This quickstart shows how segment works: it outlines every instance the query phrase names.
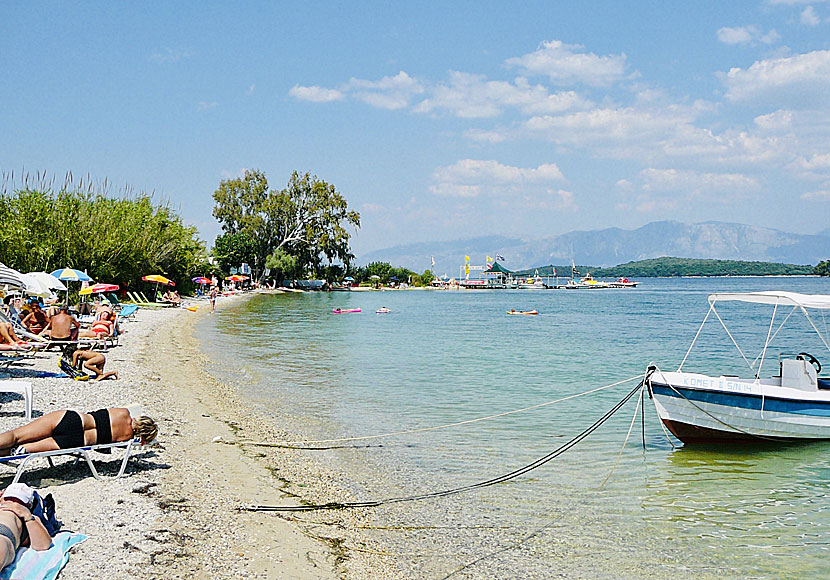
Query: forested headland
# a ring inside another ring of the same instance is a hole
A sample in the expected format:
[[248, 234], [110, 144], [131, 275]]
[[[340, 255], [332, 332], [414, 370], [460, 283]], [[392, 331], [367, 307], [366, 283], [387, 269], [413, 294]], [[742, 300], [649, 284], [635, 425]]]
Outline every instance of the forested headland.
[[[643, 277], [711, 276], [780, 276], [821, 275], [821, 262], [818, 266], [750, 261], [662, 257], [658, 258], [630, 262], [605, 268], [577, 265], [576, 269], [583, 275], [589, 272], [594, 278]], [[560, 277], [571, 277], [571, 265], [565, 266], [546, 266], [537, 270], [541, 276], [552, 276], [554, 269]], [[538, 269], [522, 271], [529, 275]]]

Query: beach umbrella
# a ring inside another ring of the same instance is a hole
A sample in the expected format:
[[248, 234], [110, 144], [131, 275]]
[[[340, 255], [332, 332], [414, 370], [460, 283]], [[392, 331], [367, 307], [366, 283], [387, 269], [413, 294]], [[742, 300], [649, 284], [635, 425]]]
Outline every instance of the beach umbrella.
[[98, 283], [82, 289], [79, 293], [79, 295], [87, 295], [95, 293], [110, 292], [114, 292], [119, 290], [119, 285], [116, 284]]
[[0, 287], [6, 287], [6, 289], [17, 289], [21, 290], [26, 288], [26, 284], [22, 278], [22, 274], [19, 272], [7, 266], [0, 262]]
[[349, 276], [342, 279], [345, 281], [354, 281], [355, 279], [353, 277]]
[[142, 277], [142, 280], [147, 281], [153, 282], [157, 284], [161, 284], [169, 286], [175, 286], [175, 282], [161, 275], [152, 274], [154, 275], [147, 275]]
[[52, 290], [38, 278], [34, 277], [29, 274], [21, 274], [21, 277], [25, 284], [24, 293], [42, 298], [54, 297]]
[[230, 281], [238, 282], [247, 279], [247, 277], [239, 275], [233, 275], [226, 277], [225, 280]]
[[[85, 273], [69, 267], [53, 271], [51, 275], [62, 281], [68, 281], [89, 282], [93, 280]], [[68, 288], [66, 294], [66, 302], [68, 305]]]
[[85, 273], [69, 267], [53, 271], [51, 275], [62, 281], [67, 281], [88, 282], [93, 281], [91, 277]]
[[193, 277], [192, 281], [197, 284], [204, 285], [211, 284], [211, 280], [205, 277]]
[[67, 289], [66, 285], [59, 279], [51, 274], [44, 272], [29, 272], [25, 276], [35, 278], [46, 287], [52, 290], [59, 291], [66, 291]]

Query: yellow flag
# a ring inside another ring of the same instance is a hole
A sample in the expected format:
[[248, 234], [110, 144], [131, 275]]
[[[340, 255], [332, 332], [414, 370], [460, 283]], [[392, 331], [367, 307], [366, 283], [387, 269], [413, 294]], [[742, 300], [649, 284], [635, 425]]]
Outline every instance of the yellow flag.
[[488, 263], [492, 262], [492, 258], [488, 256], [486, 256], [486, 262]]
[[470, 257], [467, 255], [465, 255], [465, 261], [468, 262], [470, 261]]
[[465, 264], [465, 275], [469, 275], [469, 264]]

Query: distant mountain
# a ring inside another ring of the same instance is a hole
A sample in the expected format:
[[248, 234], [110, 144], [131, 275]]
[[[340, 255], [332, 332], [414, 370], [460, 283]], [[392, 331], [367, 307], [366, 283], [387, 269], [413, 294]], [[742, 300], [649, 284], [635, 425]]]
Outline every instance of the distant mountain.
[[358, 263], [363, 264], [375, 261], [382, 261], [421, 272], [430, 267], [430, 258], [435, 257], [435, 273], [457, 276], [466, 254], [471, 257], [471, 264], [483, 264], [487, 255], [495, 259], [497, 253], [506, 258], [504, 266], [512, 270], [531, 268], [552, 264], [569, 264], [573, 259], [576, 263], [607, 267], [627, 262], [669, 256], [690, 258], [814, 264], [830, 258], [830, 229], [819, 235], [804, 235], [740, 224], [713, 222], [688, 224], [672, 221], [653, 222], [634, 230], [615, 228], [590, 231], [574, 231], [562, 235], [531, 239], [521, 239], [502, 236], [490, 236], [441, 242], [403, 245], [375, 251], [358, 257]]

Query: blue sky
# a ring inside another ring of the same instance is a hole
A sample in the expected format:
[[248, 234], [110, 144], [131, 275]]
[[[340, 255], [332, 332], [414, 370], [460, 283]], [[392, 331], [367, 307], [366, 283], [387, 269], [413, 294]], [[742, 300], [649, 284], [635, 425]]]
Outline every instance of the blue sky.
[[512, 7], [503, 2], [139, 2], [5, 2], [0, 5], [0, 168], [6, 175], [44, 171], [62, 178], [67, 171], [168, 199], [210, 244], [220, 229], [211, 216], [212, 196], [220, 181], [254, 167], [265, 172], [272, 187], [283, 188], [293, 170], [308, 171], [333, 184], [363, 216], [352, 246], [357, 254], [398, 244], [500, 234], [529, 238], [608, 227], [635, 228], [654, 220], [732, 221], [809, 234], [827, 229], [830, 215], [830, 2], [762, 0], [746, 2], [521, 2]]

